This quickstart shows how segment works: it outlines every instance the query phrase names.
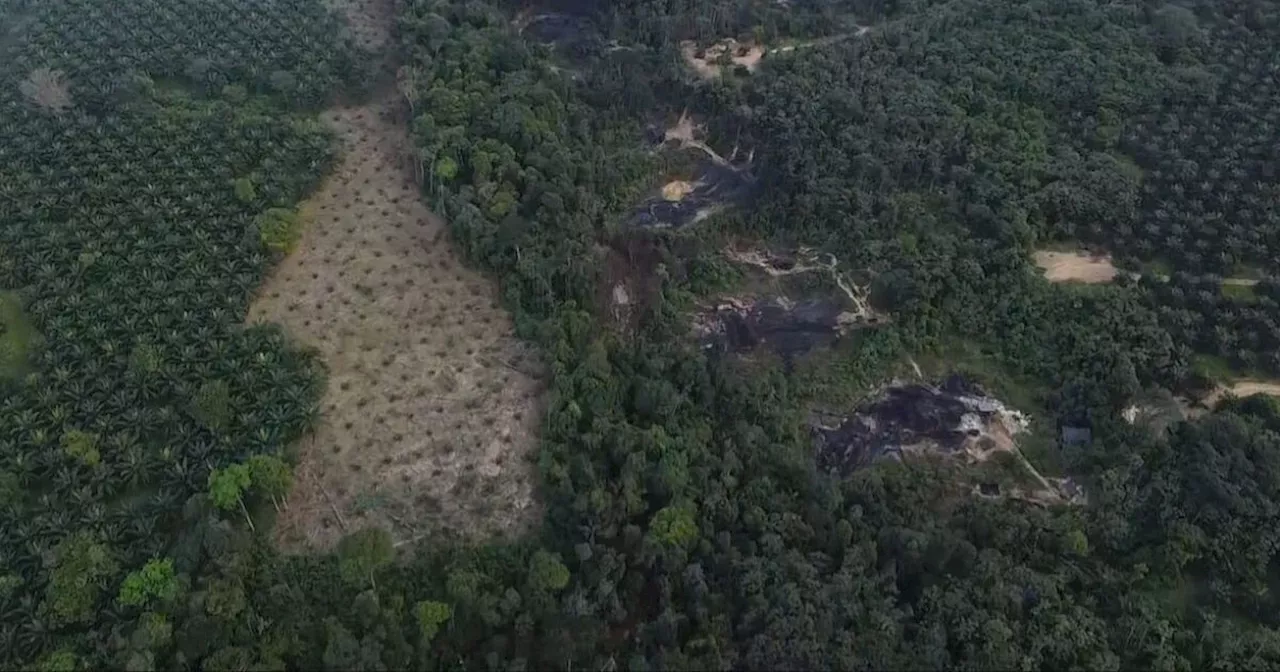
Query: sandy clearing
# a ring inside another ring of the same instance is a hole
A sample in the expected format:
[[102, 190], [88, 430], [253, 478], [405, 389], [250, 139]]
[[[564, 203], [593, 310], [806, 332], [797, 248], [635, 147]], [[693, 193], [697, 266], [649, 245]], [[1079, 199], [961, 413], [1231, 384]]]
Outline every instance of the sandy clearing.
[[662, 188], [662, 195], [664, 200], [676, 202], [683, 200], [688, 194], [695, 190], [698, 185], [694, 183], [682, 180], [675, 180], [665, 184]]
[[[1119, 269], [1114, 266], [1109, 255], [1099, 255], [1082, 252], [1035, 251], [1033, 257], [1036, 265], [1045, 271], [1045, 278], [1051, 282], [1082, 282], [1090, 284], [1099, 284], [1113, 281], [1119, 275], [1126, 274], [1136, 277], [1140, 274]], [[1223, 285], [1252, 287], [1258, 284], [1259, 279], [1231, 277], [1222, 279]], [[1151, 274], [1161, 281], [1168, 281], [1170, 276], [1159, 274]]]
[[357, 46], [369, 51], [379, 51], [390, 42], [394, 21], [396, 0], [323, 0], [326, 7], [341, 14], [347, 21], [347, 27]]
[[[696, 125], [691, 115], [685, 109], [674, 126], [668, 128], [664, 134], [664, 143], [674, 140], [678, 142], [681, 149], [696, 149], [701, 151], [716, 164], [739, 172], [752, 164], [754, 157], [753, 149], [743, 165], [734, 165], [712, 148], [696, 137], [703, 131], [703, 125]], [[737, 146], [732, 152], [731, 157], [736, 157], [738, 152]]]
[[[257, 294], [247, 321], [281, 323], [292, 337], [316, 349], [330, 372], [319, 426], [300, 446], [295, 488], [274, 530], [278, 546], [291, 552], [331, 549], [347, 531], [375, 525], [389, 529], [399, 544], [439, 531], [475, 539], [522, 532], [538, 516], [531, 459], [542, 413], [537, 354], [515, 339], [510, 316], [499, 307], [495, 283], [460, 264], [449, 241], [445, 224], [423, 204], [406, 150], [412, 144], [399, 120], [405, 118], [397, 92], [391, 91], [367, 106], [333, 108], [320, 115], [341, 140], [342, 157], [335, 171], [300, 209], [307, 224], [296, 250], [281, 262]], [[360, 0], [347, 9], [370, 26], [388, 36], [394, 0]]]
[[310, 223], [295, 253], [286, 258], [263, 287], [250, 311], [250, 321], [279, 321], [294, 338], [317, 348], [329, 371], [329, 384], [322, 402], [322, 423], [300, 452], [300, 476], [287, 513], [279, 521], [276, 534], [283, 548], [329, 548], [340, 538], [344, 521], [331, 515], [330, 499], [351, 529], [371, 524], [387, 526], [398, 539], [445, 527], [474, 537], [518, 529], [533, 516], [532, 468], [525, 458], [534, 450], [539, 417], [539, 383], [524, 372], [534, 358], [514, 339], [510, 317], [498, 306], [494, 285], [485, 277], [458, 264], [443, 225], [420, 201], [410, 169], [398, 152], [409, 141], [395, 122], [391, 103], [329, 111], [324, 117], [341, 135], [345, 153], [340, 167], [301, 209]]
[[1262, 394], [1280, 397], [1280, 382], [1257, 380], [1243, 380], [1234, 382], [1229, 386], [1221, 385], [1215, 389], [1201, 402], [1205, 408], [1211, 409], [1219, 402], [1229, 394], [1241, 398]]
[[755, 72], [766, 51], [762, 46], [746, 43], [740, 43], [731, 37], [703, 49], [703, 57], [698, 57], [698, 45], [692, 41], [682, 42], [680, 46], [682, 56], [691, 69], [704, 80], [714, 80], [723, 74], [720, 62], [723, 56], [728, 55], [731, 64], [744, 66], [749, 72]]
[[1119, 272], [1112, 262], [1109, 256], [1103, 255], [1094, 256], [1079, 252], [1038, 251], [1033, 254], [1036, 265], [1045, 270], [1045, 278], [1052, 282], [1082, 282], [1090, 284], [1107, 283], [1113, 281]]

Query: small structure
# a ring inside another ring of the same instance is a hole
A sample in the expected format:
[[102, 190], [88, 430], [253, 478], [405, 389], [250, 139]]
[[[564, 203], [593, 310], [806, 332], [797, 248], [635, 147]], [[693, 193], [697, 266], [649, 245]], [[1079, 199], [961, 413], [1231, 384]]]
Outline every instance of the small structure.
[[1092, 439], [1092, 434], [1090, 429], [1086, 427], [1063, 426], [1061, 432], [1061, 442], [1063, 446], [1077, 446], [1090, 443]]

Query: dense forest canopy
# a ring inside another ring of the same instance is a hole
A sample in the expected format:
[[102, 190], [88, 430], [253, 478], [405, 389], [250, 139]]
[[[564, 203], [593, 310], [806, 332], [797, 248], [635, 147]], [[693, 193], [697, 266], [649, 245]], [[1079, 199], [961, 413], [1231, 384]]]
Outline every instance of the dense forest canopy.
[[[1265, 0], [1219, 2], [704, 0], [600, 3], [406, 0], [394, 4], [397, 39], [378, 54], [361, 51], [341, 27], [354, 16], [311, 0], [143, 2], [0, 0], [0, 666], [41, 669], [553, 669], [1275, 668], [1280, 662], [1276, 556], [1280, 529], [1280, 406], [1266, 395], [1237, 399], [1154, 424], [1125, 415], [1152, 399], [1198, 395], [1227, 375], [1280, 373], [1275, 127], [1280, 6]], [[296, 207], [330, 170], [337, 148], [315, 109], [393, 86], [402, 97], [421, 194], [447, 220], [464, 259], [495, 276], [523, 337], [541, 348], [551, 373], [537, 461], [545, 518], [524, 538], [469, 545], [431, 536], [401, 545], [377, 528], [352, 532], [328, 555], [282, 555], [265, 531], [290, 490], [296, 442], [320, 419], [324, 363], [276, 328], [243, 325], [252, 291], [298, 238]], [[1083, 486], [1083, 503], [975, 496], [966, 467], [944, 457], [884, 461], [846, 474], [817, 468], [810, 416], [865, 397], [918, 361], [933, 373], [958, 369], [1035, 411], [1024, 453]], [[821, 250], [831, 280], [795, 281], [794, 292], [843, 291], [882, 318], [799, 356], [743, 355], [690, 338], [693, 316], [705, 303], [748, 290], [752, 277], [721, 254], [730, 244]], [[751, 192], [668, 229], [628, 226], [629, 214], [655, 190], [708, 180], [708, 162]], [[1107, 285], [1050, 284], [1034, 270], [1034, 251], [1080, 244], [1111, 255], [1126, 272]]]

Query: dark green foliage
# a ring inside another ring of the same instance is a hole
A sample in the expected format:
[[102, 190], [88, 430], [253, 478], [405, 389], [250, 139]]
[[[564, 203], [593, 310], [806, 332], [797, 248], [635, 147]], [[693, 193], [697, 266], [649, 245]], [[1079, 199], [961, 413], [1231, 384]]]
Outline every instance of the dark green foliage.
[[200, 90], [218, 94], [230, 82], [248, 86], [255, 92], [280, 94], [287, 100], [314, 106], [326, 101], [338, 85], [354, 83], [361, 73], [352, 49], [336, 40], [342, 21], [321, 3], [304, 0], [244, 0], [212, 2], [208, 0], [116, 2], [109, 0], [47, 0], [13, 12], [21, 19], [12, 35], [0, 43], [6, 69], [23, 75], [39, 67], [62, 70], [73, 84], [73, 97], [89, 105], [103, 104], [124, 93], [120, 84], [140, 72], [154, 78], [180, 79]]
[[395, 555], [390, 535], [386, 530], [379, 528], [368, 528], [353, 533], [343, 538], [336, 550], [341, 574], [345, 580], [353, 584], [372, 583], [375, 572], [392, 560]]
[[[239, 327], [249, 295], [269, 265], [259, 218], [266, 207], [290, 208], [316, 181], [330, 154], [322, 132], [251, 94], [314, 103], [340, 75], [333, 45], [301, 46], [333, 27], [315, 5], [279, 1], [227, 12], [296, 10], [297, 32], [267, 20], [257, 50], [231, 51], [232, 37], [191, 44], [141, 35], [136, 58], [110, 51], [125, 32], [105, 31], [100, 65], [31, 51], [76, 22], [20, 31], [14, 84], [39, 55], [66, 71], [85, 105], [54, 116], [0, 86], [0, 158], [14, 177], [0, 182], [0, 287], [21, 288], [24, 321], [44, 339], [0, 399], [0, 662], [11, 666], [239, 669], [1195, 669], [1280, 667], [1275, 598], [1280, 414], [1272, 402], [1240, 400], [1158, 435], [1120, 421], [1118, 411], [1156, 385], [1188, 385], [1192, 352], [1215, 354], [1240, 367], [1275, 368], [1274, 285], [1225, 297], [1213, 273], [1273, 263], [1268, 189], [1273, 3], [1133, 7], [1082, 2], [773, 3], [744, 0], [562, 4], [623, 49], [553, 49], [514, 34], [511, 3], [406, 1], [398, 38], [415, 87], [413, 131], [424, 194], [441, 205], [467, 258], [497, 274], [523, 333], [543, 346], [552, 376], [538, 462], [547, 517], [536, 535], [472, 548], [428, 538], [394, 564], [395, 544], [381, 529], [356, 530], [329, 556], [282, 557], [239, 521], [288, 490], [287, 447], [315, 419], [319, 374], [276, 330]], [[1038, 431], [1088, 424], [1093, 440], [1059, 456], [1088, 493], [1087, 507], [974, 498], [948, 462], [883, 463], [842, 480], [815, 471], [804, 420], [815, 402], [842, 405], [902, 367], [904, 355], [952, 351], [971, 344], [983, 365], [1031, 388]], [[861, 332], [791, 369], [698, 348], [687, 340], [687, 308], [698, 294], [740, 280], [711, 255], [730, 235], [820, 246], [865, 278], [893, 325]], [[637, 235], [616, 225], [669, 159], [642, 144], [645, 124], [689, 106], [707, 120], [710, 145], [754, 149], [761, 192], [748, 207], [688, 231]], [[1106, 245], [1127, 262], [1165, 260], [1187, 275], [1100, 287], [1049, 286], [1030, 269], [1029, 251], [1057, 237]], [[698, 85], [682, 71], [676, 43], [727, 36], [799, 39], [854, 30], [852, 11], [872, 32], [767, 58], [759, 71]], [[139, 79], [108, 97], [84, 73], [144, 68], [222, 96], [201, 101]], [[622, 277], [646, 289], [632, 324], [615, 324], [598, 298]], [[92, 2], [0, 0], [0, 15], [103, 10]], [[218, 37], [256, 24], [219, 23]]]
[[[174, 576], [190, 570], [170, 549], [179, 535], [183, 502], [206, 487], [210, 472], [261, 453], [278, 454], [312, 422], [321, 382], [313, 363], [272, 328], [242, 326], [248, 300], [271, 262], [260, 241], [249, 234], [255, 217], [268, 205], [291, 206], [316, 184], [332, 156], [328, 134], [280, 104], [318, 104], [350, 73], [355, 59], [349, 48], [334, 40], [335, 18], [312, 2], [224, 3], [115, 3], [92, 0], [0, 4], [0, 183], [0, 417], [0, 607], [0, 666], [172, 666], [175, 643], [128, 644], [137, 605], [169, 609], [170, 590], [151, 580], [140, 593], [124, 573], [160, 556], [174, 556]], [[63, 71], [72, 106], [57, 113], [32, 104], [19, 84], [37, 67]], [[234, 81], [253, 92], [265, 91], [272, 70], [298, 70], [287, 102], [246, 96], [237, 104], [203, 97]], [[210, 63], [203, 85], [183, 80], [183, 70], [202, 58]], [[253, 198], [241, 200], [229, 184], [253, 174]], [[211, 594], [197, 577], [195, 595]]]

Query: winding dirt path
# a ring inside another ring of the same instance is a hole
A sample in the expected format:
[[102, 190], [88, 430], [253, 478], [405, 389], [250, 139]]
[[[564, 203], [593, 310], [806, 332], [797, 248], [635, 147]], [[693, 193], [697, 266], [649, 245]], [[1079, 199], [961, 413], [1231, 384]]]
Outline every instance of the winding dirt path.
[[[515, 339], [510, 317], [499, 307], [495, 283], [460, 264], [449, 241], [446, 225], [423, 204], [412, 164], [405, 151], [413, 145], [405, 127], [406, 109], [393, 86], [367, 105], [331, 109], [320, 115], [341, 140], [342, 157], [335, 171], [300, 208], [307, 226], [295, 251], [283, 260], [258, 293], [248, 320], [280, 322], [294, 338], [317, 349], [329, 372], [319, 428], [301, 444], [295, 487], [274, 531], [279, 545], [290, 551], [328, 550], [348, 531], [375, 524], [389, 529], [399, 544], [440, 531], [480, 539], [496, 534], [518, 533], [537, 516], [530, 456], [536, 446], [541, 384], [531, 374], [538, 359]], [[395, 0], [358, 0], [340, 4], [361, 44], [371, 49], [389, 44]]]
[[1212, 408], [1229, 394], [1242, 398], [1262, 394], [1280, 397], [1280, 381], [1250, 380], [1241, 380], [1233, 383], [1229, 386], [1220, 386], [1208, 395], [1201, 403], [1207, 408]]

